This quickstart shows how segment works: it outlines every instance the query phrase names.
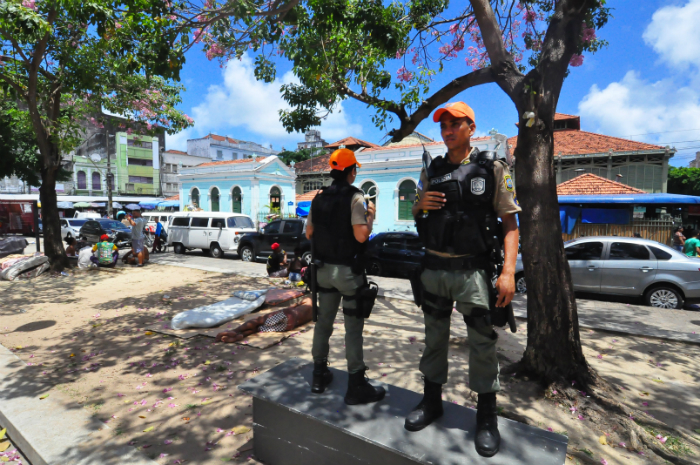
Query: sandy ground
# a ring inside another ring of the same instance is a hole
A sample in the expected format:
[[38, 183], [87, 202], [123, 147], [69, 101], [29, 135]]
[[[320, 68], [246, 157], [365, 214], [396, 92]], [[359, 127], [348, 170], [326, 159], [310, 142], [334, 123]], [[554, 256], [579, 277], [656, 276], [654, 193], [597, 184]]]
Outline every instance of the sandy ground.
[[[230, 344], [215, 344], [211, 338], [178, 339], [157, 334], [147, 335], [143, 329], [155, 323], [164, 323], [180, 311], [223, 300], [235, 290], [269, 287], [268, 280], [150, 264], [142, 269], [130, 268], [79, 273], [69, 277], [45, 277], [29, 282], [0, 283], [0, 343], [14, 351], [28, 366], [12, 387], [20, 392], [27, 383], [41, 383], [52, 397], [62, 399], [69, 408], [83, 408], [104, 426], [93, 442], [96, 448], [106, 437], [133, 446], [160, 463], [252, 463], [252, 400], [235, 389], [238, 384], [295, 355], [309, 360], [312, 332], [300, 334], [265, 350]], [[690, 431], [700, 428], [700, 385], [700, 346], [583, 330], [582, 339], [588, 362], [610, 381], [626, 390], [628, 405], [645, 410], [658, 419]], [[370, 376], [417, 392], [423, 388], [417, 368], [423, 346], [422, 312], [410, 302], [380, 298], [365, 331], [365, 357]], [[502, 372], [503, 391], [499, 397], [500, 406], [524, 416], [542, 428], [569, 435], [569, 451], [585, 450], [595, 462], [630, 464], [657, 463], [649, 458], [616, 445], [602, 445], [599, 438], [609, 432], [595, 430], [587, 420], [545, 398], [540, 387]], [[471, 407], [466, 330], [462, 319], [453, 317], [450, 362], [450, 379], [444, 390], [444, 400]], [[500, 330], [498, 348], [502, 367], [520, 359], [526, 340], [525, 323], [520, 321], [517, 335]], [[332, 366], [344, 369], [342, 311], [331, 344]]]

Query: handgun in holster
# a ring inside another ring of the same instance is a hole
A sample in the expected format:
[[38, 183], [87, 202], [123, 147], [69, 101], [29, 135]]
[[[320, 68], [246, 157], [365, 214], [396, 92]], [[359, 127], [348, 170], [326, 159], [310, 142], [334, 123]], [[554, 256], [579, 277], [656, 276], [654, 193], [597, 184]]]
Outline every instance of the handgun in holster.
[[517, 331], [512, 303], [502, 307], [496, 307], [498, 296], [495, 286], [495, 282], [502, 272], [503, 269], [504, 259], [502, 252], [503, 238], [502, 223], [494, 221], [492, 218], [487, 218], [486, 225], [484, 228], [484, 235], [485, 241], [490, 251], [489, 257], [490, 269], [486, 270], [490, 293], [489, 300], [490, 304], [491, 324], [498, 327], [505, 327], [507, 324], [513, 334]]

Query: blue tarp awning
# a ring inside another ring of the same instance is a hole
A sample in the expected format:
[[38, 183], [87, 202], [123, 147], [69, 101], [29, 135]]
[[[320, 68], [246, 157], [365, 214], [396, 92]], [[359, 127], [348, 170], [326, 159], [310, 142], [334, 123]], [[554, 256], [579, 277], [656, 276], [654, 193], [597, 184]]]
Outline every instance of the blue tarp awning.
[[675, 194], [619, 194], [615, 195], [580, 195], [558, 196], [558, 204], [626, 204], [630, 205], [635, 204], [664, 204], [693, 205], [700, 204], [700, 197], [687, 195]]
[[141, 201], [143, 202], [139, 202], [139, 206], [144, 209], [151, 210], [155, 209], [159, 202], [155, 201]]
[[631, 211], [628, 209], [590, 208], [583, 208], [581, 211], [581, 222], [585, 224], [630, 224]]
[[163, 201], [158, 203], [157, 206], [160, 207], [179, 207], [180, 204], [179, 201], [175, 200], [170, 200], [168, 201]]
[[298, 216], [302, 217], [306, 217], [308, 216], [311, 205], [311, 201], [302, 201], [297, 204], [296, 213]]

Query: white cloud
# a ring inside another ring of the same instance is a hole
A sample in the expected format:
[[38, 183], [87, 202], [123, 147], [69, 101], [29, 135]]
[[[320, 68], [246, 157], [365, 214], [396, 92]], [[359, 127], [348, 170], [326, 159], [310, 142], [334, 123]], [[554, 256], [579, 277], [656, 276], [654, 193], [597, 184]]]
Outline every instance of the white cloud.
[[674, 67], [683, 69], [689, 66], [700, 67], [700, 29], [697, 24], [700, 17], [700, 0], [691, 0], [683, 6], [677, 6], [673, 5], [662, 7], [653, 14], [651, 22], [644, 32], [643, 37], [646, 43], [658, 53], [660, 59]]
[[[210, 86], [201, 104], [193, 108], [192, 115], [195, 121], [194, 127], [168, 138], [167, 143], [168, 148], [185, 149], [187, 138], [200, 137], [211, 132], [238, 138], [236, 128], [242, 128], [261, 137], [253, 141], [261, 143], [269, 141], [275, 144], [286, 144], [288, 148], [295, 147], [295, 143], [303, 140], [303, 135], [296, 133], [288, 134], [279, 120], [279, 110], [291, 108], [281, 97], [280, 85], [297, 81], [290, 71], [271, 84], [255, 80], [253, 59], [246, 55], [243, 60], [231, 60], [223, 71], [223, 84]], [[341, 105], [324, 120], [320, 128], [323, 138], [329, 142], [350, 136], [360, 137], [363, 126], [349, 122]]]
[[[595, 123], [597, 132], [620, 136], [665, 132], [670, 133], [686, 129], [696, 129], [700, 120], [700, 94], [694, 88], [679, 86], [671, 79], [666, 79], [655, 82], [651, 82], [641, 79], [636, 71], [629, 71], [621, 81], [612, 83], [603, 89], [594, 84], [589, 92], [579, 104], [579, 110], [584, 124]], [[656, 134], [641, 138], [650, 142], [676, 141], [679, 136], [671, 134]]]

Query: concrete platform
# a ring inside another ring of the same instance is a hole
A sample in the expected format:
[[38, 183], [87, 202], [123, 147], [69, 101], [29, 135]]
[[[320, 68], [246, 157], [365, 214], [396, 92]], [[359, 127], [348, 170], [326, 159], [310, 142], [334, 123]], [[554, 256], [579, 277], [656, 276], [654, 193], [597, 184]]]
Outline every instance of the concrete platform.
[[335, 378], [324, 394], [316, 395], [310, 392], [313, 364], [309, 361], [293, 358], [241, 385], [239, 389], [254, 396], [253, 409], [255, 457], [267, 465], [305, 465], [309, 464], [356, 465], [385, 465], [432, 464], [449, 465], [476, 464], [511, 465], [515, 464], [560, 465], [565, 463], [568, 437], [499, 417], [499, 428], [502, 438], [501, 450], [496, 456], [487, 459], [476, 454], [473, 443], [476, 410], [444, 402], [445, 414], [440, 420], [419, 432], [411, 433], [404, 429], [404, 418], [421, 399], [423, 395], [390, 385], [383, 385], [387, 390], [387, 397], [382, 401], [371, 405], [347, 406], [343, 402], [348, 376], [346, 372], [331, 368]]
[[106, 429], [107, 425], [91, 418], [87, 411], [79, 405], [72, 405], [62, 398], [61, 394], [53, 390], [47, 398], [40, 401], [39, 397], [48, 393], [52, 386], [47, 383], [36, 381], [36, 369], [32, 367], [33, 374], [26, 373], [28, 366], [6, 348], [0, 345], [0, 425], [6, 427], [13, 442], [23, 453], [32, 465], [115, 465], [119, 464], [142, 465], [157, 465], [154, 461], [150, 460], [132, 447], [119, 445], [112, 441], [96, 441], [95, 434], [99, 428]]

